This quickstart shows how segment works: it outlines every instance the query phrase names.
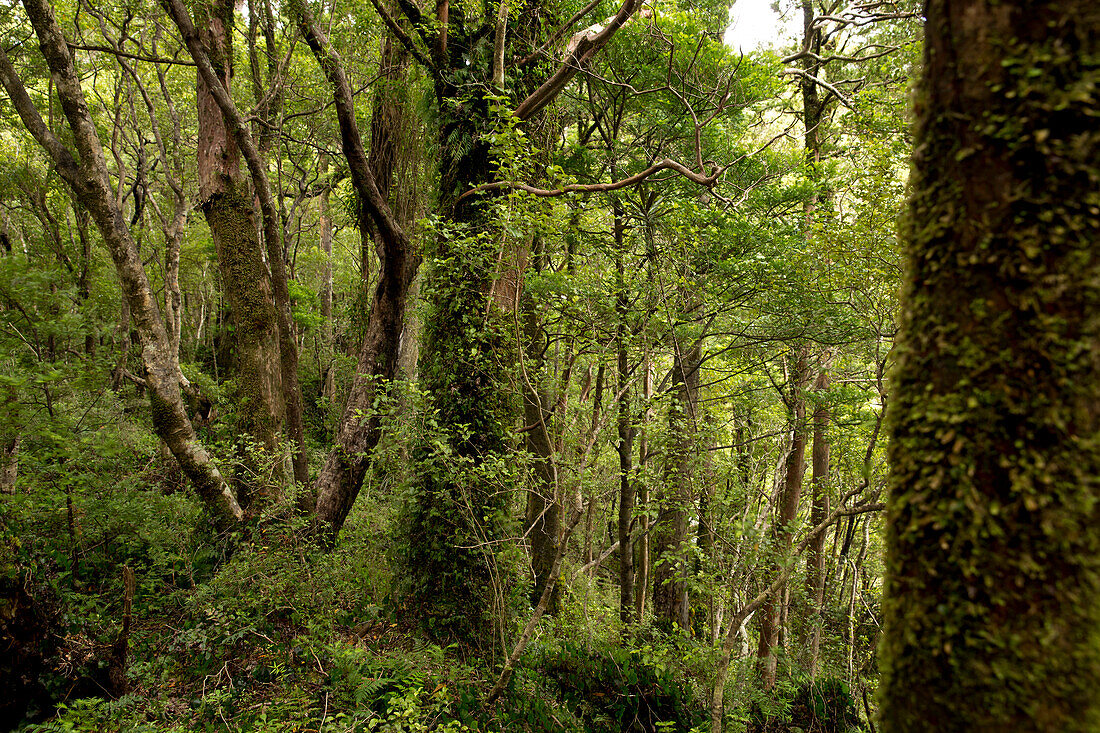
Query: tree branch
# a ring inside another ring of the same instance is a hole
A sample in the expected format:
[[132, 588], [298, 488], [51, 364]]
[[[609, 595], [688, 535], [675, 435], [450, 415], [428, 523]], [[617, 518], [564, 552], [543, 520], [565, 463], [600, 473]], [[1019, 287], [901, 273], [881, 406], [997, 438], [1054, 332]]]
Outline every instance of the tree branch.
[[[412, 37], [406, 33], [381, 4], [380, 0], [370, 0], [377, 13], [391, 33], [402, 43], [414, 58], [434, 76], [438, 75], [438, 69], [416, 45]], [[308, 12], [303, 5], [295, 2], [292, 6], [296, 14]], [[410, 17], [411, 21], [415, 23], [419, 21]]]
[[575, 35], [567, 46], [567, 56], [557, 71], [515, 109], [512, 115], [521, 120], [529, 120], [539, 111], [552, 102], [573, 77], [611, 38], [635, 13], [640, 6], [642, 0], [624, 0], [618, 12], [607, 22], [606, 26], [595, 25]]
[[519, 190], [538, 197], [553, 197], [571, 193], [597, 193], [615, 191], [638, 183], [663, 170], [673, 170], [687, 178], [691, 181], [705, 187], [712, 187], [728, 166], [713, 167], [710, 173], [697, 173], [676, 161], [666, 158], [629, 177], [608, 183], [586, 184], [570, 184], [554, 189], [544, 189], [518, 182], [508, 181], [493, 182], [479, 185], [466, 191], [456, 199], [455, 206], [467, 198], [483, 191], [504, 190]]
[[813, 75], [802, 69], [794, 68], [782, 70], [781, 75], [797, 76], [820, 86], [824, 88], [836, 97], [839, 102], [850, 109], [854, 109], [852, 104], [849, 101], [836, 87], [817, 76]]
[[341, 133], [342, 150], [348, 162], [353, 184], [371, 219], [378, 228], [385, 241], [398, 243], [403, 250], [410, 248], [407, 234], [398, 223], [385, 199], [382, 195], [375, 180], [355, 117], [354, 100], [340, 57], [330, 45], [326, 36], [317, 26], [312, 16], [303, 3], [295, 3], [294, 8], [300, 29], [308, 45], [331, 86]]
[[130, 53], [106, 46], [78, 44], [71, 42], [67, 42], [67, 46], [72, 49], [106, 53], [117, 57], [146, 62], [161, 64], [178, 65], [192, 67], [197, 65], [192, 62], [184, 61], [162, 57], [157, 57]]

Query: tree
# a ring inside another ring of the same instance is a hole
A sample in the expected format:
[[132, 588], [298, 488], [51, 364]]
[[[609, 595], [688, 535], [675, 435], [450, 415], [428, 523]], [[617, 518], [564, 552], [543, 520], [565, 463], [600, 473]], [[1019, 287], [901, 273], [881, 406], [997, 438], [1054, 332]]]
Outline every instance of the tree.
[[47, 126], [6, 54], [0, 51], [0, 80], [26, 128], [47, 153], [78, 201], [86, 208], [108, 247], [142, 347], [142, 358], [153, 415], [153, 425], [195, 487], [216, 524], [229, 527], [243, 517], [240, 506], [212, 459], [198, 441], [182, 400], [176, 357], [135, 243], [114, 196], [101, 143], [85, 98], [76, 65], [50, 5], [39, 0], [27, 0], [25, 6], [56, 87], [76, 150], [76, 156]]
[[889, 425], [891, 467], [881, 695], [883, 733], [922, 730], [1092, 731], [1100, 726], [1100, 481], [1100, 231], [1100, 7], [1092, 0], [1002, 2], [929, 0], [926, 7], [925, 65], [917, 96], [917, 126], [910, 206], [905, 228], [909, 250]]

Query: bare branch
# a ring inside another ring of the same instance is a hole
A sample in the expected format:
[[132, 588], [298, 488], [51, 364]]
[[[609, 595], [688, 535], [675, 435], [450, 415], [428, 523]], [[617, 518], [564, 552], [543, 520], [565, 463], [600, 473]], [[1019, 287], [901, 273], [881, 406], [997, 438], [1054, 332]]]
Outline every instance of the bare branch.
[[[438, 75], [438, 69], [416, 45], [413, 39], [399, 25], [382, 5], [380, 0], [370, 0], [379, 16], [390, 31], [406, 48], [414, 58], [434, 75]], [[303, 4], [302, 10], [306, 9]]]
[[549, 39], [533, 52], [519, 61], [518, 66], [525, 66], [539, 56], [545, 53], [546, 50], [555, 43], [574, 25], [596, 7], [597, 7], [602, 0], [591, 0], [588, 4], [576, 13], [564, 24], [559, 29], [553, 33]]
[[106, 53], [121, 58], [160, 64], [176, 65], [194, 67], [196, 63], [163, 57], [157, 57], [139, 54], [134, 54], [122, 51], [108, 46], [79, 44], [67, 41], [67, 46], [71, 49]]
[[802, 69], [794, 68], [782, 70], [781, 75], [798, 76], [822, 87], [827, 90], [837, 98], [839, 102], [850, 109], [854, 109], [849, 100], [836, 87], [817, 76], [813, 75]]
[[597, 193], [615, 191], [638, 183], [663, 170], [673, 170], [695, 183], [708, 188], [714, 185], [728, 166], [714, 166], [709, 173], [698, 173], [671, 159], [666, 158], [629, 177], [614, 182], [591, 184], [570, 184], [554, 189], [544, 189], [513, 181], [502, 181], [483, 184], [464, 192], [455, 202], [456, 206], [465, 199], [480, 192], [498, 190], [519, 190], [538, 197], [553, 197], [571, 193]]

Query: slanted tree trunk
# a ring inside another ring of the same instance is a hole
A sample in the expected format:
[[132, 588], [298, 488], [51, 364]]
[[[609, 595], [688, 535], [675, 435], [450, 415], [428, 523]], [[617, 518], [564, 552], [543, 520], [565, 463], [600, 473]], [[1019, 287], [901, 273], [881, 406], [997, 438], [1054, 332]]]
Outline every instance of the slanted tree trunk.
[[908, 215], [904, 229], [908, 255], [889, 414], [890, 464], [886, 581], [883, 604], [885, 636], [880, 651], [880, 730], [884, 733], [990, 731], [1100, 731], [1100, 330], [1100, 101], [1100, 5], [1094, 0], [927, 0], [923, 74], [916, 93], [917, 123]]
[[26, 0], [24, 4], [50, 71], [78, 154], [74, 155], [51, 131], [30, 99], [7, 55], [0, 49], [0, 79], [21, 120], [45, 151], [80, 203], [87, 208], [110, 253], [142, 347], [142, 357], [156, 434], [163, 439], [196, 489], [217, 525], [231, 527], [243, 517], [239, 504], [212, 460], [197, 440], [181, 398], [176, 362], [171, 351], [171, 344], [135, 244], [121, 210], [116, 206], [101, 143], [90, 115], [74, 60], [47, 0]]
[[358, 198], [361, 236], [369, 237], [371, 231], [376, 231], [381, 265], [378, 283], [374, 292], [365, 337], [360, 349], [357, 367], [339, 427], [336, 446], [327, 458], [315, 485], [317, 499], [314, 527], [329, 542], [334, 541], [358, 495], [374, 449], [381, 436], [383, 414], [374, 408], [377, 398], [385, 394], [395, 375], [408, 292], [420, 263], [420, 256], [380, 190], [366, 152], [355, 115], [354, 98], [341, 60], [304, 5], [294, 5], [293, 9], [300, 29], [331, 87], [341, 134], [341, 144]]

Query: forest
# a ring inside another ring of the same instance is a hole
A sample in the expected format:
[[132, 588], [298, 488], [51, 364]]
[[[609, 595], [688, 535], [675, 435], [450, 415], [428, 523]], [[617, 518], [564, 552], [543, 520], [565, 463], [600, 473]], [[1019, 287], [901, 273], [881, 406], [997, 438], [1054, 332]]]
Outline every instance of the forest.
[[797, 37], [749, 52], [723, 42], [738, 0], [106, 0], [11, 0], [0, 7], [0, 701], [0, 731], [113, 731], [866, 733], [1100, 731], [1100, 111], [1100, 4], [1090, 0], [780, 0], [772, 6], [799, 29]]

